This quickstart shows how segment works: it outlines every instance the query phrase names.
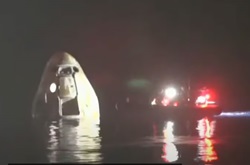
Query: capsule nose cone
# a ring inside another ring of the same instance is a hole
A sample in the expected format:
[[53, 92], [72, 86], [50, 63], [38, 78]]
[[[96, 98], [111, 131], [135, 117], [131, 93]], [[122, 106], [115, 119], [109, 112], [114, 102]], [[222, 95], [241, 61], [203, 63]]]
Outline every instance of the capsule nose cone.
[[56, 52], [53, 56], [52, 58], [55, 59], [57, 59], [59, 64], [72, 64], [76, 63], [76, 61], [74, 57], [68, 53], [67, 52], [59, 51], [61, 52]]

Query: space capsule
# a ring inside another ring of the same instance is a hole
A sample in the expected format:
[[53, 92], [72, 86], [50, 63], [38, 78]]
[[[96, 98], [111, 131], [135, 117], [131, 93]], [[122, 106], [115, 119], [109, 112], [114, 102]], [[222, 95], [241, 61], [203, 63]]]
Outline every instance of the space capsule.
[[99, 103], [98, 98], [90, 82], [84, 72], [82, 68], [75, 58], [71, 55], [65, 52], [58, 52], [51, 57], [47, 63], [43, 73], [36, 93], [33, 101], [32, 108], [32, 116], [35, 120], [37, 118], [44, 119], [48, 119], [50, 120], [62, 118], [79, 118], [99, 124], [100, 115], [99, 108]]

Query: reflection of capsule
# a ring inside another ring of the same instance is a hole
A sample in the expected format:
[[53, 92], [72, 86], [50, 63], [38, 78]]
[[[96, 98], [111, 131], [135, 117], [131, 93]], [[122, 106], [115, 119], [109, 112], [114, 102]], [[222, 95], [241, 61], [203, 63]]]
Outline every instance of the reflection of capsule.
[[[100, 127], [97, 125], [90, 125], [81, 120], [63, 120], [65, 119], [57, 121], [59, 122], [50, 123], [49, 128], [49, 132], [48, 136], [49, 138], [47, 144], [47, 150], [51, 151], [47, 155], [50, 163], [58, 163], [71, 161], [75, 162], [88, 163], [98, 163], [102, 161], [102, 156], [99, 151], [101, 147], [100, 144], [100, 134], [99, 136]], [[77, 152], [66, 152], [72, 150], [76, 151], [80, 151], [85, 154], [80, 154]], [[94, 152], [88, 152], [90, 151], [96, 151]]]
[[32, 111], [32, 117], [38, 118], [42, 116], [46, 116], [50, 118], [67, 117], [84, 117], [85, 119], [96, 120], [99, 124], [99, 104], [98, 99], [93, 88], [90, 83], [83, 71], [80, 65], [75, 58], [68, 54], [63, 52], [64, 53], [58, 53], [51, 57], [46, 66], [43, 74], [36, 94], [33, 102]]

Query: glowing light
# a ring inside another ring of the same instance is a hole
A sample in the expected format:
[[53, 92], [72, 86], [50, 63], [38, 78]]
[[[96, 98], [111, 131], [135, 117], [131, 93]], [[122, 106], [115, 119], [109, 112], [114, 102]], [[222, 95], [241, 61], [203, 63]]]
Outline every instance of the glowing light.
[[219, 115], [222, 117], [249, 117], [250, 115], [250, 111], [246, 111], [248, 112], [223, 112]]
[[57, 87], [55, 83], [51, 83], [50, 88], [51, 93], [54, 93], [55, 92]]
[[176, 102], [175, 101], [174, 106], [178, 106], [178, 102]]
[[166, 106], [169, 104], [169, 100], [166, 98], [165, 97], [162, 101], [162, 103], [165, 107]]
[[207, 101], [208, 104], [215, 104], [217, 102], [213, 101]]
[[177, 92], [175, 88], [171, 87], [169, 89], [168, 87], [165, 91], [165, 95], [169, 98], [171, 99], [174, 98], [177, 94]]
[[196, 100], [196, 106], [200, 108], [213, 107], [218, 107], [218, 106], [217, 104], [216, 106], [217, 98], [214, 92], [208, 89], [203, 90], [205, 89], [201, 90], [200, 91], [200, 95]]
[[153, 99], [153, 102], [152, 100], [151, 105], [156, 105], [156, 99]]
[[205, 103], [207, 99], [207, 98], [203, 96], [199, 96], [196, 101], [196, 103]]

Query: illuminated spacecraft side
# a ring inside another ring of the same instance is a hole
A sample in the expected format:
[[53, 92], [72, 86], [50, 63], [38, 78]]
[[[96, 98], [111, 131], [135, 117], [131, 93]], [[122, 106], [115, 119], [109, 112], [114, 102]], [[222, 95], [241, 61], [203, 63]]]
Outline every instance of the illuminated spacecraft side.
[[32, 105], [32, 117], [35, 118], [53, 119], [64, 118], [81, 118], [88, 121], [100, 123], [99, 122], [100, 115], [99, 110], [99, 102], [95, 92], [93, 88], [80, 65], [73, 56], [65, 52], [61, 52], [53, 55], [47, 63], [44, 71], [37, 91]]

